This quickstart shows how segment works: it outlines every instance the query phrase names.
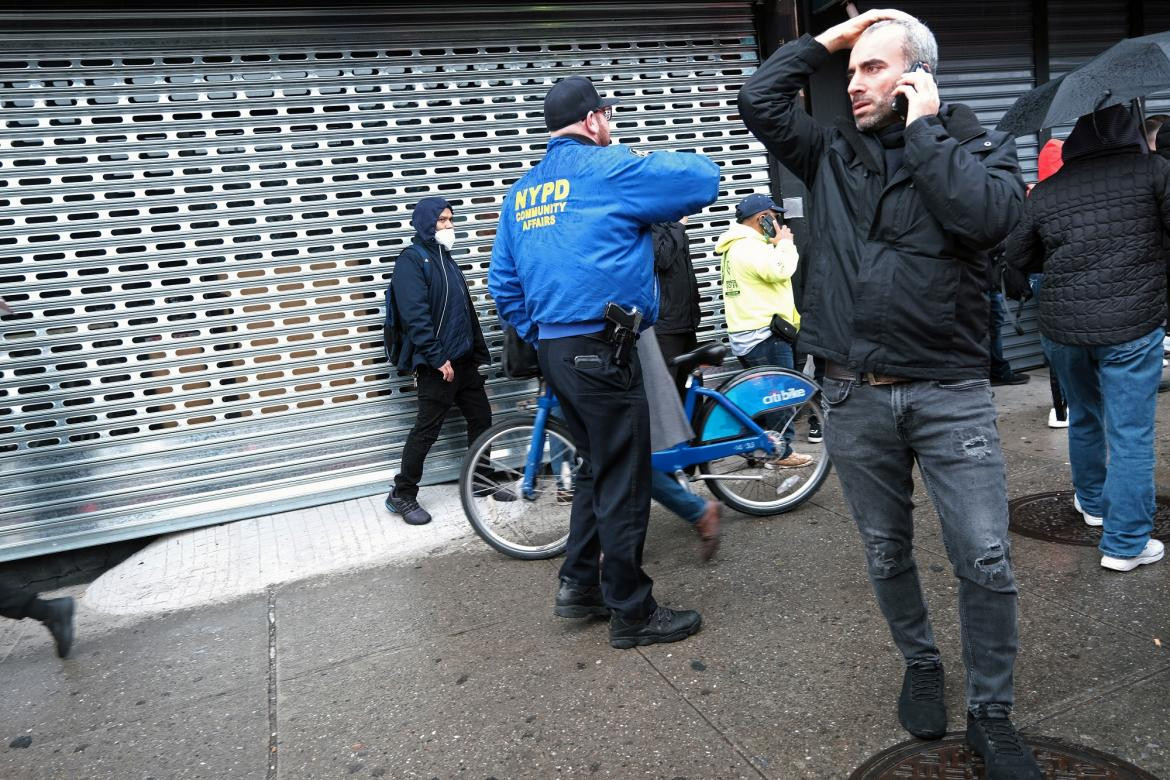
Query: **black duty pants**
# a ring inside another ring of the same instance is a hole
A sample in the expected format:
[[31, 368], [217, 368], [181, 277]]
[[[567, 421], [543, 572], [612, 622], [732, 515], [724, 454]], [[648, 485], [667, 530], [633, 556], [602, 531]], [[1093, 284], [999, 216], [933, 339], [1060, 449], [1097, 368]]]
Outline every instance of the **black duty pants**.
[[584, 586], [599, 584], [606, 604], [619, 615], [632, 620], [647, 617], [657, 607], [652, 595], [652, 580], [642, 569], [643, 550], [650, 508], [650, 454], [649, 413], [636, 350], [624, 368], [613, 365], [613, 346], [599, 334], [540, 340], [537, 355], [544, 376], [556, 393], [581, 463], [575, 485], [568, 542], [560, 577]]
[[30, 606], [37, 600], [38, 594], [0, 583], [0, 616], [18, 620], [30, 616], [28, 611]]
[[417, 383], [418, 417], [405, 442], [399, 471], [395, 478], [395, 494], [400, 497], [416, 498], [425, 459], [438, 436], [447, 412], [457, 406], [467, 421], [468, 446], [492, 424], [491, 408], [484, 389], [484, 379], [471, 355], [452, 362], [455, 379], [451, 382], [444, 381], [440, 372], [427, 366], [420, 366], [416, 372]]

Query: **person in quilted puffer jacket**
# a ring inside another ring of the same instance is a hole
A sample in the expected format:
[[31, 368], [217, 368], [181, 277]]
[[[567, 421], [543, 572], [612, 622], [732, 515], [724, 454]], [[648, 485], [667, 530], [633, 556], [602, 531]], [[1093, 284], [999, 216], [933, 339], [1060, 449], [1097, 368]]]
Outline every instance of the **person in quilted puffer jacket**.
[[1045, 353], [1067, 397], [1069, 408], [1069, 455], [1075, 492], [1074, 503], [1090, 526], [1103, 525], [1101, 566], [1122, 572], [1159, 561], [1165, 552], [1162, 542], [1152, 537], [1154, 513], [1154, 426], [1157, 392], [1162, 370], [1164, 326], [1167, 314], [1167, 252], [1162, 235], [1170, 230], [1170, 162], [1150, 152], [1137, 115], [1126, 106], [1111, 106], [1080, 118], [1062, 149], [1063, 168], [1034, 187], [1020, 222], [1008, 239], [1005, 262], [1024, 272], [1044, 271], [1044, 283], [1039, 295], [1039, 321]]

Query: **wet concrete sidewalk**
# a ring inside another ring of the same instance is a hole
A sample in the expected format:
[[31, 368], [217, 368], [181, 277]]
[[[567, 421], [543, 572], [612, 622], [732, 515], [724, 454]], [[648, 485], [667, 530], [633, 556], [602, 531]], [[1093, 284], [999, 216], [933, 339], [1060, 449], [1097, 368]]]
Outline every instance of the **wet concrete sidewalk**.
[[[622, 652], [609, 648], [605, 622], [560, 621], [551, 614], [558, 561], [522, 562], [501, 557], [461, 530], [404, 554], [337, 562], [336, 571], [287, 582], [278, 574], [243, 588], [205, 576], [186, 610], [136, 612], [112, 597], [108, 579], [104, 612], [83, 600], [74, 658], [61, 663], [50, 652], [47, 635], [36, 625], [9, 626], [0, 647], [4, 702], [0, 717], [0, 778], [509, 778], [514, 777], [845, 778], [868, 758], [907, 739], [894, 714], [902, 666], [868, 588], [860, 546], [834, 476], [810, 503], [790, 515], [761, 519], [729, 514], [721, 555], [713, 565], [699, 564], [693, 531], [656, 506], [645, 550], [660, 602], [702, 610], [704, 630], [685, 642]], [[1095, 548], [1062, 545], [1013, 535], [1013, 556], [1021, 591], [1016, 723], [1028, 734], [1058, 738], [1116, 755], [1159, 777], [1170, 777], [1170, 560], [1121, 575], [1101, 569]], [[1028, 386], [997, 388], [1011, 497], [1069, 488], [1065, 432], [1047, 429], [1047, 380], [1038, 374]], [[939, 538], [937, 519], [919, 487], [918, 559], [948, 673], [947, 694], [952, 730], [963, 728], [963, 677], [956, 609], [957, 588]], [[156, 590], [191, 568], [239, 566], [238, 558], [193, 555], [152, 572]], [[134, 556], [109, 574], [129, 587], [137, 581], [124, 567], [152, 568], [149, 558]], [[1170, 401], [1161, 397], [1159, 455], [1170, 445]], [[372, 500], [365, 523], [396, 523]], [[1158, 485], [1170, 486], [1170, 469], [1161, 465]]]

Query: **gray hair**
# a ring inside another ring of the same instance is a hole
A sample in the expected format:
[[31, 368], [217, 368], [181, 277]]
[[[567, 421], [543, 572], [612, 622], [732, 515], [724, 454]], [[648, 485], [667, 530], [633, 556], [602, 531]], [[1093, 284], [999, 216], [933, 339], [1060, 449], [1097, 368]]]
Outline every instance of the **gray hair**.
[[938, 56], [938, 48], [936, 40], [930, 29], [923, 23], [916, 19], [910, 21], [899, 19], [887, 19], [876, 22], [865, 29], [862, 34], [863, 36], [875, 30], [892, 25], [901, 28], [903, 32], [903, 50], [907, 69], [916, 62], [925, 62], [929, 67], [931, 74], [937, 74]]

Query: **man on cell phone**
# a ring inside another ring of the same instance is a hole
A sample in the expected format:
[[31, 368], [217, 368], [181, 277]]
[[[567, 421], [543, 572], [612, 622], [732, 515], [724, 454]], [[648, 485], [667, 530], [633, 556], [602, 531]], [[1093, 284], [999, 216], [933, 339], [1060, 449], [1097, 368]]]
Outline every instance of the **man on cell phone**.
[[[783, 209], [764, 194], [750, 194], [736, 206], [736, 221], [718, 239], [715, 252], [721, 256], [721, 281], [731, 350], [745, 368], [767, 365], [793, 368], [793, 342], [801, 320], [794, 303], [792, 280], [799, 258], [790, 230], [781, 224]], [[767, 465], [777, 468], [797, 468], [809, 465], [813, 457], [792, 450], [793, 427], [784, 425], [789, 415], [782, 411], [770, 414], [765, 423], [770, 430], [784, 430], [784, 450]]]
[[[1005, 471], [988, 377], [987, 251], [1001, 241], [1019, 219], [1024, 191], [1012, 137], [985, 129], [969, 107], [941, 103], [936, 83], [937, 45], [928, 27], [898, 10], [871, 10], [825, 31], [784, 44], [745, 84], [738, 99], [747, 127], [808, 187], [812, 261], [802, 311], [800, 348], [827, 360], [823, 386], [824, 440], [862, 537], [872, 587], [906, 665], [897, 713], [904, 728], [923, 739], [941, 738], [947, 730], [943, 669], [913, 557], [913, 467], [916, 462], [941, 521], [945, 546], [956, 576], [966, 676], [967, 742], [984, 758], [988, 778], [1040, 778], [1032, 753], [1012, 725], [1013, 671], [1017, 648], [1017, 588], [1011, 568]], [[848, 70], [852, 120], [825, 127], [804, 112], [800, 92], [834, 52], [851, 49]]]

